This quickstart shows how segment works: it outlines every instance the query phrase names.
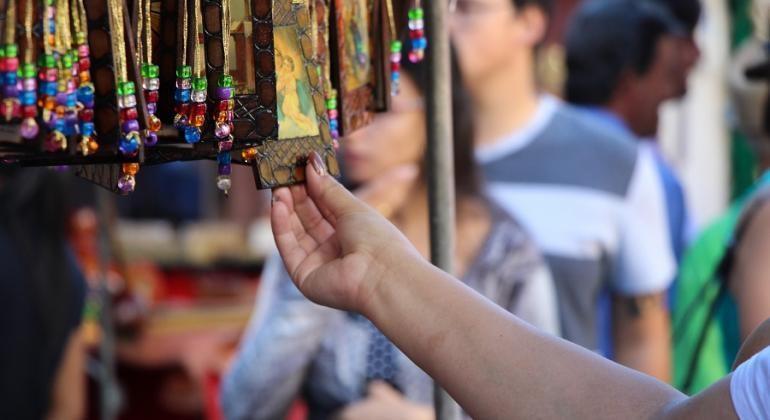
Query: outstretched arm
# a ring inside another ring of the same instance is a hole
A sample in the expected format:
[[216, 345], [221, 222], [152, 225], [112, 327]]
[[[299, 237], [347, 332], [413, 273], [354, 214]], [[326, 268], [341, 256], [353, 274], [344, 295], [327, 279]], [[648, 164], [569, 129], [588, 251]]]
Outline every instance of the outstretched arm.
[[[307, 296], [318, 303], [360, 312], [367, 316], [403, 351], [446, 389], [475, 418], [616, 418], [632, 416], [642, 418], [698, 414], [724, 418], [735, 417], [724, 389], [715, 391], [716, 397], [705, 397], [706, 402], [688, 402], [682, 394], [655, 379], [620, 366], [563, 340], [541, 334], [425, 261], [393, 226], [355, 198], [326, 173], [319, 157], [314, 154], [307, 169], [307, 185], [275, 190], [272, 212], [273, 231], [282, 257], [298, 288]], [[708, 404], [726, 398], [729, 404]], [[701, 411], [701, 407], [709, 407], [712, 411]]]

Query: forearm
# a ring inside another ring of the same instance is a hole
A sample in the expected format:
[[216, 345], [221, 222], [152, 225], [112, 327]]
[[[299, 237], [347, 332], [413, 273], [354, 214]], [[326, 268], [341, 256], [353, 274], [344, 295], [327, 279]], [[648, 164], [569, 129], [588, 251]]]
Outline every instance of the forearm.
[[594, 354], [561, 340], [541, 334], [447, 275], [413, 256], [394, 259], [400, 263], [388, 268], [363, 312], [413, 360], [452, 394], [474, 418], [540, 417], [615, 418], [632, 412], [642, 417], [650, 417], [683, 396], [671, 388], [650, 378], [604, 360]]
[[660, 293], [649, 295], [630, 297], [615, 297], [614, 302], [613, 318], [614, 322], [614, 360], [622, 365], [654, 377], [665, 382], [671, 382], [671, 357], [670, 324], [669, 312], [666, 306], [664, 294]]

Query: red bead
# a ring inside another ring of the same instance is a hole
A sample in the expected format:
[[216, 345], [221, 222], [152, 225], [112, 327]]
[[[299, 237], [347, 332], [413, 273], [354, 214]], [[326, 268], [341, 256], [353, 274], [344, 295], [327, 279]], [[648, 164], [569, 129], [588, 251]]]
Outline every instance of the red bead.
[[79, 117], [81, 121], [85, 122], [89, 122], [93, 121], [93, 117], [94, 113], [93, 109], [87, 108], [83, 108], [79, 113]]
[[194, 103], [193, 105], [191, 114], [194, 116], [201, 115], [205, 115], [206, 111], [206, 104], [204, 103]]
[[400, 63], [396, 62], [392, 62], [391, 65], [391, 71], [394, 72], [399, 72], [401, 68], [401, 67]]
[[156, 89], [151, 91], [146, 91], [144, 92], [145, 96], [145, 100], [150, 103], [158, 103], [159, 93]]
[[176, 114], [185, 115], [189, 114], [190, 104], [188, 103], [180, 103], [175, 106], [174, 110]]
[[22, 110], [22, 116], [25, 118], [32, 118], [36, 117], [37, 113], [37, 107], [34, 105], [27, 105], [29, 106], [24, 106]]
[[0, 72], [6, 72], [8, 67], [7, 63], [7, 59], [3, 58], [4, 59], [0, 59]]
[[90, 58], [86, 57], [84, 58], [80, 58], [78, 61], [79, 70], [82, 71], [86, 71], [90, 69]]
[[411, 39], [415, 39], [422, 38], [424, 35], [424, 31], [425, 30], [421, 29], [410, 30], [410, 37]]
[[136, 120], [138, 117], [137, 109], [134, 107], [130, 107], [132, 108], [125, 108], [120, 111], [120, 117], [121, 121], [125, 121]]

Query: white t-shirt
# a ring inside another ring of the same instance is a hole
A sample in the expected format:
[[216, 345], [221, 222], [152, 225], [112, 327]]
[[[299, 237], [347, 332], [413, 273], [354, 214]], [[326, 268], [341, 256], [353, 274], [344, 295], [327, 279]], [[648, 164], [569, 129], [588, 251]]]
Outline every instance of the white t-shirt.
[[770, 419], [770, 347], [767, 347], [737, 368], [732, 375], [730, 388], [733, 405], [740, 420], [757, 420]]

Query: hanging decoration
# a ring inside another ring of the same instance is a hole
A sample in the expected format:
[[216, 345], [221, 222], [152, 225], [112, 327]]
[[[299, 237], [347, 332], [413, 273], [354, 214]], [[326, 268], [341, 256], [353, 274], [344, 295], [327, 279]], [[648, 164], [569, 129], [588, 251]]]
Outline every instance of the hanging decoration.
[[75, 50], [72, 54], [78, 59], [73, 64], [72, 82], [77, 88], [76, 100], [77, 126], [80, 135], [79, 150], [84, 157], [97, 152], [99, 146], [96, 137], [96, 133], [94, 121], [95, 89], [91, 79], [90, 70], [91, 66], [90, 55], [90, 50], [87, 40], [87, 19], [83, 0], [72, 0], [71, 14], [75, 31]]
[[19, 90], [17, 85], [18, 77], [17, 72], [19, 67], [18, 48], [16, 41], [16, 6], [13, 1], [7, 5], [6, 16], [6, 21], [4, 33], [4, 40], [1, 58], [2, 56], [2, 79], [3, 85], [2, 100], [0, 113], [7, 123], [17, 118], [21, 117], [21, 104], [19, 98]]
[[143, 93], [147, 108], [148, 122], [148, 127], [143, 133], [144, 145], [150, 147], [155, 146], [158, 141], [158, 132], [160, 131], [162, 124], [160, 120], [156, 115], [159, 96], [160, 81], [159, 76], [159, 66], [153, 64], [152, 41], [151, 0], [137, 0], [137, 19], [136, 50], [137, 62], [140, 63]]
[[414, 3], [408, 12], [408, 25], [411, 43], [411, 50], [409, 54], [409, 60], [414, 63], [417, 63], [423, 60], [425, 55], [425, 50], [427, 47], [427, 40], [424, 33], [424, 12], [421, 6], [421, 0], [414, 0]]
[[208, 83], [204, 68], [203, 48], [199, 41], [199, 35], [202, 22], [200, 0], [193, 0], [193, 15], [192, 26], [187, 37], [192, 37], [191, 41], [193, 46], [193, 67], [192, 90], [191, 95], [192, 103], [188, 120], [189, 124], [185, 129], [185, 139], [190, 143], [196, 143], [201, 140], [202, 128], [205, 122], [207, 106], [206, 104]]
[[217, 107], [215, 113], [215, 135], [218, 142], [217, 153], [218, 168], [217, 187], [227, 195], [232, 185], [231, 177], [232, 163], [231, 151], [233, 147], [233, 129], [234, 103], [233, 78], [230, 74], [229, 45], [231, 36], [230, 0], [222, 0], [222, 23], [223, 73], [219, 77], [216, 92]]
[[37, 104], [37, 70], [35, 62], [35, 52], [33, 34], [33, 29], [35, 10], [35, 2], [31, 0], [25, 0], [24, 16], [24, 38], [25, 42], [24, 57], [21, 74], [22, 76], [22, 91], [20, 95], [21, 110], [23, 119], [20, 128], [20, 133], [23, 139], [29, 141], [37, 138], [40, 130], [36, 119], [38, 115]]
[[189, 43], [188, 39], [189, 25], [189, 8], [186, 0], [181, 0], [180, 5], [180, 12], [182, 15], [182, 26], [181, 31], [182, 35], [180, 60], [175, 72], [176, 76], [176, 88], [174, 97], [175, 101], [175, 115], [173, 123], [187, 143], [195, 143], [200, 140], [200, 136], [195, 137], [196, 131], [192, 130], [188, 133], [188, 117], [190, 110], [190, 104], [192, 92], [192, 68], [188, 63], [188, 57]]

